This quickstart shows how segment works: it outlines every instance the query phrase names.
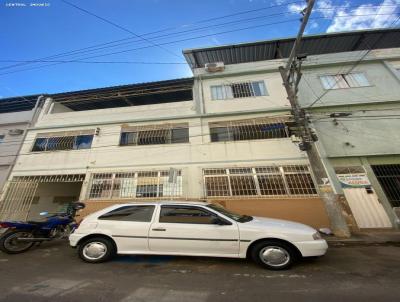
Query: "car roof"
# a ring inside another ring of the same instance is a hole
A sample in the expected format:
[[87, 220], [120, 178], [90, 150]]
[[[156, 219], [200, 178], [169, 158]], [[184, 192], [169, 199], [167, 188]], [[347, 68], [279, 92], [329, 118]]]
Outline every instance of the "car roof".
[[121, 206], [130, 205], [158, 205], [156, 204], [165, 205], [206, 205], [210, 204], [210, 202], [204, 201], [185, 201], [165, 200], [160, 200], [158, 201], [148, 201], [144, 202], [140, 201], [136, 201], [121, 203], [115, 205]]

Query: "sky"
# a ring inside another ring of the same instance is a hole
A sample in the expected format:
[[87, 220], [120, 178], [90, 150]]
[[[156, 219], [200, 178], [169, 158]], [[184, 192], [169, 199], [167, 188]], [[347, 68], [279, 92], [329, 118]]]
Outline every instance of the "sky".
[[[183, 49], [213, 46], [296, 36], [300, 23], [300, 13], [306, 1], [284, 0], [82, 0], [56, 0], [8, 1], [0, 0], [0, 98], [47, 93], [54, 93], [179, 78], [193, 76], [182, 55]], [[316, 0], [313, 13], [306, 29], [307, 34], [400, 26], [400, 0], [370, 0], [366, 1]], [[39, 60], [51, 62], [31, 62]]]

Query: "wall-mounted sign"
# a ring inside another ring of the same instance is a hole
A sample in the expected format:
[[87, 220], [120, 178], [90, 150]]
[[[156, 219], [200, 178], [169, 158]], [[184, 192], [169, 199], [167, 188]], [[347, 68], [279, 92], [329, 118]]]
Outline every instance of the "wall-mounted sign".
[[360, 173], [356, 174], [337, 174], [338, 179], [341, 183], [342, 187], [364, 187], [371, 186], [371, 184], [366, 174], [364, 173]]

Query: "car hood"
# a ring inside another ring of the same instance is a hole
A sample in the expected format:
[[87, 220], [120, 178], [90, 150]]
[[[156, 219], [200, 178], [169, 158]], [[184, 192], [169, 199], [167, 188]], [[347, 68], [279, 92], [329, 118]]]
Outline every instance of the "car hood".
[[253, 228], [270, 230], [279, 231], [291, 232], [308, 233], [315, 233], [316, 231], [315, 229], [307, 225], [300, 223], [285, 220], [269, 218], [253, 216], [253, 220], [245, 223], [240, 224], [239, 228], [249, 228], [253, 229]]

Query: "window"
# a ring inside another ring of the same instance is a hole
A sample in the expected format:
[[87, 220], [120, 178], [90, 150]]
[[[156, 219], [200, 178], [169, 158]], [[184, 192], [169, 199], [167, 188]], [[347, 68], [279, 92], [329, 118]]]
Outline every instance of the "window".
[[263, 96], [267, 95], [267, 92], [264, 81], [254, 81], [250, 82], [233, 83], [228, 85], [219, 85], [211, 86], [211, 92], [212, 100], [219, 100], [239, 98], [250, 97]]
[[247, 167], [239, 167], [223, 169], [203, 169], [205, 188], [206, 197], [231, 196], [251, 196], [256, 197], [293, 196], [316, 195], [317, 191], [314, 185], [309, 167], [305, 165], [289, 165], [284, 166]]
[[152, 171], [122, 172], [112, 173], [96, 173], [92, 174], [88, 196], [89, 199], [122, 199], [127, 198], [131, 199], [154, 198], [165, 198], [178, 197], [182, 196], [182, 187], [183, 183], [181, 171], [180, 170], [170, 169], [172, 170]]
[[0, 135], [0, 143], [2, 143], [4, 141], [5, 135]]
[[140, 129], [140, 127], [131, 127], [131, 129], [125, 129], [121, 132], [120, 143], [121, 146], [136, 145], [145, 145], [164, 144], [168, 144], [185, 143], [189, 142], [189, 132], [188, 125], [184, 126], [180, 126], [176, 127], [167, 125], [165, 128], [151, 129]]
[[329, 75], [322, 76], [320, 77], [322, 84], [325, 89], [336, 89], [356, 87], [361, 87], [370, 86], [370, 84], [367, 79], [364, 73], [353, 73], [349, 74], [345, 74]]
[[93, 138], [93, 134], [88, 135], [80, 135], [58, 136], [40, 137], [36, 138], [32, 150], [34, 152], [64, 150], [90, 149], [92, 142]]
[[100, 216], [99, 219], [102, 220], [112, 220], [120, 221], [143, 222], [150, 222], [152, 218], [155, 206], [148, 205], [150, 206], [125, 206], [118, 208]]
[[256, 119], [236, 121], [209, 123], [211, 142], [232, 141], [264, 139], [285, 138], [290, 136], [287, 124], [285, 122], [275, 119], [260, 118], [262, 119]]
[[187, 206], [162, 206], [160, 216], [159, 223], [177, 223], [200, 224], [213, 224], [213, 220], [217, 215], [205, 210], [199, 208]]
[[136, 191], [136, 197], [162, 197], [163, 189], [163, 185], [161, 184], [159, 185], [138, 185]]

